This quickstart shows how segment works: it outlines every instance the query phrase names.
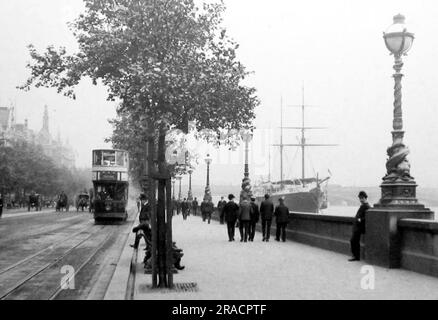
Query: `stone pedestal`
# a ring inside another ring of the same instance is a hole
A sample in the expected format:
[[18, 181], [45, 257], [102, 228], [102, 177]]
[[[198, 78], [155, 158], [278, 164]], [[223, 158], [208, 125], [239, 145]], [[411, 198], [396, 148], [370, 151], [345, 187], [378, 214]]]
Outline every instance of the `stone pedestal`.
[[[408, 218], [413, 219], [425, 219], [429, 220], [434, 219], [434, 213], [422, 205], [415, 201], [405, 206], [397, 206], [393, 201], [393, 205], [386, 206], [381, 203], [377, 204], [366, 213], [365, 254], [365, 261], [371, 264], [388, 268], [400, 268], [401, 237], [397, 225], [399, 220]], [[399, 201], [406, 201], [402, 199]]]
[[416, 192], [417, 184], [413, 181], [402, 182], [396, 181], [398, 182], [384, 182], [381, 186], [381, 198], [378, 204], [375, 205], [375, 208], [400, 208], [412, 210], [421, 210], [425, 209], [424, 205], [418, 203], [416, 196]]

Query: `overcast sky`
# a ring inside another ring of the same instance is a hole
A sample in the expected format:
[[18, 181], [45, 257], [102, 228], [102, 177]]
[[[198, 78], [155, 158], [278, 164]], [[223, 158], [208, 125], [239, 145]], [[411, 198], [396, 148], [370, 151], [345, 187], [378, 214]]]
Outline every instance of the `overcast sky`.
[[[282, 96], [285, 106], [300, 104], [302, 99], [302, 84], [305, 84], [305, 102], [319, 107], [309, 109], [306, 116], [309, 125], [330, 127], [326, 130], [308, 133], [308, 143], [337, 143], [338, 147], [309, 150], [307, 175], [333, 173], [332, 182], [344, 185], [367, 186], [378, 186], [385, 173], [386, 150], [391, 144], [393, 89], [393, 58], [389, 55], [382, 38], [383, 32], [391, 25], [393, 16], [400, 12], [406, 16], [408, 27], [416, 36], [412, 51], [404, 58], [403, 101], [404, 123], [406, 134], [405, 142], [411, 150], [411, 172], [420, 186], [436, 188], [438, 179], [438, 151], [437, 100], [438, 68], [434, 58], [438, 57], [438, 4], [434, 1], [344, 1], [310, 0], [302, 1], [280, 0], [226, 0], [227, 10], [224, 23], [230, 35], [240, 44], [239, 59], [254, 73], [247, 82], [257, 88], [261, 104], [257, 111], [257, 133], [253, 148], [252, 175], [268, 173], [268, 144], [278, 142], [279, 131], [268, 133], [268, 128], [277, 128], [280, 124], [280, 102]], [[49, 105], [51, 130], [54, 137], [60, 130], [62, 138], [69, 137], [71, 143], [78, 153], [77, 165], [89, 166], [91, 149], [105, 146], [103, 139], [111, 135], [111, 127], [106, 120], [115, 117], [115, 105], [106, 101], [106, 91], [85, 80], [78, 89], [76, 101], [69, 100], [49, 89], [35, 89], [28, 93], [17, 91], [14, 86], [24, 83], [28, 75], [25, 65], [29, 58], [26, 46], [31, 43], [41, 49], [48, 45], [65, 46], [73, 52], [77, 45], [66, 23], [74, 19], [84, 8], [81, 0], [16, 0], [0, 2], [0, 106], [6, 106], [11, 102], [16, 103], [19, 123], [28, 118], [31, 129], [41, 129], [44, 104]], [[243, 157], [237, 153], [230, 159], [223, 150], [220, 158], [216, 153], [212, 170], [212, 183], [241, 183]], [[299, 176], [301, 171], [297, 149], [291, 148], [285, 152], [286, 177]], [[285, 125], [292, 126], [300, 125], [300, 110], [290, 108], [285, 110]], [[279, 171], [278, 149], [272, 148], [272, 174], [278, 178]], [[194, 176], [194, 183], [204, 183], [205, 167], [200, 165]], [[285, 142], [296, 143], [298, 132], [286, 131]]]

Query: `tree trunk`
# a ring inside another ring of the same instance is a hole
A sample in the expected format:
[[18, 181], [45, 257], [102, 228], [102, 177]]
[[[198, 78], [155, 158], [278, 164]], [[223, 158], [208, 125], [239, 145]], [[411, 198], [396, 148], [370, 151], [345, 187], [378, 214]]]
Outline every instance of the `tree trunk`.
[[[157, 216], [158, 238], [158, 258], [159, 280], [159, 288], [165, 288], [168, 286], [167, 279], [167, 261], [166, 254], [167, 250], [166, 245], [166, 181], [160, 177], [158, 184], [158, 197]], [[158, 150], [158, 154], [159, 172], [160, 176], [165, 173], [166, 160], [165, 159], [165, 137], [166, 131], [162, 126], [159, 132]]]
[[167, 263], [168, 285], [169, 288], [173, 288], [173, 250], [172, 229], [173, 207], [172, 197], [171, 194], [172, 190], [171, 183], [171, 179], [166, 179], [166, 187], [167, 209], [167, 219], [166, 223], [167, 223], [166, 233], [167, 251]]
[[150, 205], [151, 220], [152, 238], [152, 255], [151, 259], [152, 269], [152, 284], [153, 288], [158, 288], [157, 274], [158, 276], [157, 263], [157, 245], [158, 241], [157, 228], [156, 193], [156, 182], [153, 177], [155, 170], [155, 166], [154, 162], [155, 156], [155, 141], [152, 129], [148, 139], [147, 161], [148, 161], [147, 167], [147, 171], [146, 175], [148, 180], [149, 180], [148, 185], [148, 198]]

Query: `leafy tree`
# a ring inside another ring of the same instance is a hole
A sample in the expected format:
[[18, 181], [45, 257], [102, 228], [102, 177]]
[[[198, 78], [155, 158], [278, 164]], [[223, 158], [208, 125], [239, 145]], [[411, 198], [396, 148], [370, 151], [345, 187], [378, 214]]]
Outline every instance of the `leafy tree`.
[[[79, 43], [79, 52], [69, 55], [64, 48], [49, 47], [44, 53], [38, 53], [34, 47], [30, 46], [32, 61], [28, 66], [31, 70], [31, 76], [22, 88], [28, 90], [32, 85], [58, 88], [57, 91], [75, 99], [74, 88], [83, 77], [90, 77], [95, 85], [100, 81], [108, 87], [108, 99], [121, 101], [118, 111], [121, 118], [115, 121], [116, 127], [114, 140], [119, 142], [135, 136], [145, 138], [149, 131], [145, 128], [154, 127], [162, 120], [174, 127], [187, 130], [188, 121], [194, 120], [199, 131], [208, 128], [219, 133], [220, 129], [238, 129], [250, 125], [254, 117], [254, 109], [258, 102], [254, 89], [241, 84], [248, 74], [236, 57], [237, 44], [227, 36], [225, 29], [221, 27], [222, 20], [221, 16], [225, 9], [223, 2], [202, 5], [202, 9], [196, 7], [193, 0], [125, 0], [111, 1], [85, 0], [86, 11], [70, 26]], [[116, 126], [128, 121], [129, 129], [121, 130]]]
[[9, 147], [0, 147], [0, 187], [4, 193], [16, 194], [20, 196], [27, 195], [33, 191], [42, 195], [52, 197], [60, 193], [62, 190], [72, 197], [80, 191], [90, 186], [90, 170], [86, 170], [70, 169], [62, 166], [56, 165], [52, 159], [42, 153], [40, 146], [30, 143], [22, 141], [13, 141]]
[[[79, 44], [79, 52], [69, 55], [64, 48], [48, 47], [45, 52], [39, 53], [33, 46], [29, 46], [32, 61], [29, 65], [31, 76], [22, 88], [28, 90], [33, 86], [53, 87], [68, 97], [75, 98], [74, 87], [86, 76], [96, 85], [101, 82], [108, 88], [108, 99], [119, 102], [118, 112], [119, 118], [113, 121], [115, 128], [112, 140], [115, 145], [131, 151], [137, 170], [141, 170], [144, 162], [142, 149], [148, 140], [148, 146], [158, 145], [158, 160], [160, 177], [166, 177], [169, 169], [165, 162], [165, 132], [171, 128], [178, 128], [187, 132], [189, 121], [193, 121], [198, 131], [209, 128], [218, 136], [222, 130], [240, 129], [244, 127], [251, 127], [255, 108], [259, 102], [255, 94], [255, 89], [242, 84], [248, 74], [244, 66], [237, 60], [236, 53], [238, 46], [228, 35], [222, 24], [222, 15], [225, 9], [223, 2], [205, 4], [199, 9], [193, 0], [84, 0], [86, 11], [70, 26]], [[158, 231], [158, 257], [160, 273], [160, 284], [165, 283], [165, 262], [166, 242], [170, 251], [172, 244], [165, 240], [165, 183], [162, 178], [158, 183], [157, 228], [153, 227], [153, 232]], [[155, 188], [150, 188], [150, 198], [154, 208]], [[148, 168], [152, 168], [154, 159], [148, 157]]]

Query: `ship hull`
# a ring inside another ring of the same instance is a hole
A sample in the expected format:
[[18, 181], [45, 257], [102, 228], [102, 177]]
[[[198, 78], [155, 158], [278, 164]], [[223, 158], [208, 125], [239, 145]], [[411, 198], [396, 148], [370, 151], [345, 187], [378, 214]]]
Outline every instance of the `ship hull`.
[[[284, 197], [285, 201], [285, 205], [293, 212], [314, 213], [319, 213], [322, 208], [324, 200], [324, 193], [319, 189], [317, 188], [312, 190], [304, 192], [299, 192], [289, 193], [285, 192], [283, 193], [279, 192], [275, 194], [271, 195], [271, 199], [276, 207], [279, 202], [279, 198]], [[264, 197], [257, 197], [257, 200], [260, 204], [264, 199]]]

